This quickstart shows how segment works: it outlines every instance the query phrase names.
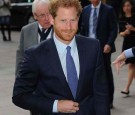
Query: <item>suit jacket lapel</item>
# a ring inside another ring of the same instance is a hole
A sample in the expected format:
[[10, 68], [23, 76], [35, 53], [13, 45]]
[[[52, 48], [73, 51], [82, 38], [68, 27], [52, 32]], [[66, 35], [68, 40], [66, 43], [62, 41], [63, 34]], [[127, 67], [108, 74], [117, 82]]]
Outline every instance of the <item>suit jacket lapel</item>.
[[86, 20], [87, 23], [88, 21], [88, 24], [86, 25], [88, 29], [89, 28], [89, 24], [90, 20], [89, 22], [90, 18], [91, 10], [91, 4], [88, 8], [88, 10], [86, 10], [86, 12], [87, 16], [85, 16]]
[[35, 26], [33, 28], [33, 32], [34, 30], [33, 35], [33, 41], [36, 45], [39, 41], [38, 40], [38, 23], [35, 23]]
[[[97, 23], [97, 27], [98, 27], [98, 26], [101, 21], [102, 15], [104, 14], [103, 9], [104, 8], [102, 2], [99, 10], [99, 13]], [[97, 29], [99, 28], [97, 28], [95, 28]]]
[[81, 90], [85, 90], [83, 89], [82, 88], [82, 84], [83, 86], [85, 75], [84, 77], [85, 67], [87, 62], [86, 61], [85, 55], [88, 55], [86, 54], [85, 53], [85, 47], [81, 41], [80, 38], [76, 37], [77, 39], [76, 40], [78, 52], [79, 58], [80, 67], [80, 71], [78, 85], [76, 98], [79, 97], [79, 94]]

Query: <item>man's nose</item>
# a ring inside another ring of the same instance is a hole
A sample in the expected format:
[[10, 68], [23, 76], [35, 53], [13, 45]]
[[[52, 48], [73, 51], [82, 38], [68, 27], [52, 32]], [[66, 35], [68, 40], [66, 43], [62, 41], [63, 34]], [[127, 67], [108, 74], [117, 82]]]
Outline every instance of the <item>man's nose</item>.
[[73, 24], [69, 21], [68, 21], [66, 26], [67, 26], [68, 29], [71, 29], [72, 25]]

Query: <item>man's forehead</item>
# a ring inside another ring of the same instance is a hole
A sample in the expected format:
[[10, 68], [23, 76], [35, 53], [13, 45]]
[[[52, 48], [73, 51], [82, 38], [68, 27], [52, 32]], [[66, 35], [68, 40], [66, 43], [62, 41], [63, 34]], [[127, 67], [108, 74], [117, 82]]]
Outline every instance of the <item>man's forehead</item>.
[[59, 12], [67, 11], [72, 10], [77, 11], [75, 7], [74, 6], [68, 7], [62, 7], [62, 6], [58, 8], [56, 12], [56, 13]]

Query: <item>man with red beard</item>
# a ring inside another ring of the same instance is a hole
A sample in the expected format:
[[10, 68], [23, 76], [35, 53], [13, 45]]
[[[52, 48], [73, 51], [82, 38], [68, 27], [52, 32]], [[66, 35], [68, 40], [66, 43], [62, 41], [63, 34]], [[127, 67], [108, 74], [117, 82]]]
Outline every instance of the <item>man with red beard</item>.
[[80, 2], [77, 0], [51, 0], [50, 4], [49, 9], [51, 15], [50, 19], [52, 24], [54, 28], [54, 33], [52, 38], [42, 42], [42, 43], [25, 51], [25, 55], [17, 78], [14, 85], [13, 96], [13, 103], [20, 107], [24, 109], [37, 111], [41, 115], [66, 115], [64, 114], [73, 115], [110, 115], [109, 104], [109, 100], [108, 85], [106, 76], [104, 70], [104, 66], [100, 46], [98, 40], [94, 39], [87, 38], [83, 36], [76, 35], [78, 28], [78, 22], [81, 11], [82, 10]]

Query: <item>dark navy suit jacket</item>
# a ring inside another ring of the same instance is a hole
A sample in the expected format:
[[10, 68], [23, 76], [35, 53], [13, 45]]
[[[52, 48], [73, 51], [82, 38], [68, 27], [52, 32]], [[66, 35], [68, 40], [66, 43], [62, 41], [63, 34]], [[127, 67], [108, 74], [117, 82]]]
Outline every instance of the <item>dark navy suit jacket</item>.
[[[99, 13], [97, 23], [96, 34], [96, 38], [99, 39], [99, 40], [101, 44], [102, 49], [103, 51], [103, 49], [105, 45], [105, 44], [109, 44], [110, 45], [112, 49], [111, 52], [114, 52], [115, 51], [115, 47], [114, 42], [117, 36], [117, 22], [115, 13], [112, 7], [101, 3], [100, 10], [99, 8]], [[84, 8], [81, 15], [79, 24], [79, 28], [80, 34], [88, 37], [89, 35], [89, 24], [91, 9], [91, 4], [85, 7]]]
[[[75, 37], [79, 56], [80, 68], [79, 80], [78, 84], [77, 93], [76, 99], [74, 99], [71, 92], [65, 77], [60, 61], [56, 47], [53, 39], [49, 39], [47, 40], [35, 47], [33, 47], [25, 51], [25, 55], [19, 72], [19, 76], [17, 76], [14, 86], [13, 95], [13, 103], [22, 108], [29, 110], [33, 110], [38, 112], [42, 115], [110, 115], [109, 105], [108, 98], [108, 89], [106, 77], [104, 70], [104, 68], [100, 46], [98, 40], [89, 39], [85, 37], [81, 36], [77, 36]], [[79, 108], [80, 108], [78, 112], [74, 114], [71, 114], [53, 113], [53, 104], [55, 100], [63, 100], [71, 100], [75, 101], [79, 103]]]

